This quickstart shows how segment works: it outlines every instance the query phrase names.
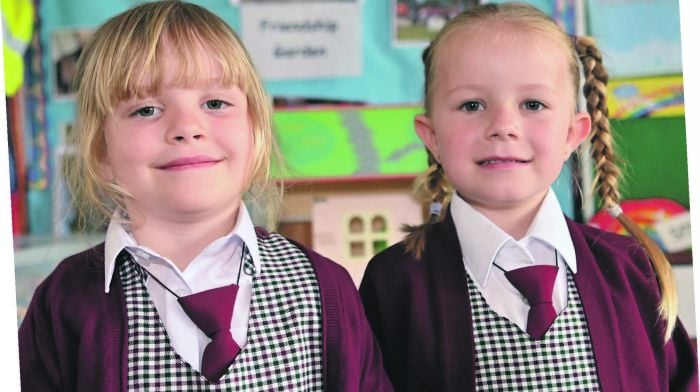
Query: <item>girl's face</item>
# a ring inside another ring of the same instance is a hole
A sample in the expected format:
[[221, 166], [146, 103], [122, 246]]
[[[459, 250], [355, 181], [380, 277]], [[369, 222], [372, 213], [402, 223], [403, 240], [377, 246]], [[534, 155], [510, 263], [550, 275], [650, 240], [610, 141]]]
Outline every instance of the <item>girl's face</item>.
[[538, 207], [549, 187], [558, 176], [565, 161], [589, 132], [590, 122], [588, 114], [575, 114], [573, 81], [564, 47], [546, 36], [496, 27], [490, 30], [462, 28], [447, 36], [436, 54], [435, 77], [430, 117], [418, 116], [415, 121], [417, 133], [443, 167], [448, 178], [462, 197], [487, 216], [498, 210], [534, 211]]
[[105, 120], [106, 159], [103, 166], [105, 179], [115, 180], [134, 196], [124, 201], [129, 212], [143, 214], [147, 220], [184, 222], [233, 212], [238, 208], [249, 178], [253, 145], [253, 130], [248, 113], [246, 96], [238, 87], [221, 85], [222, 68], [204, 49], [193, 54], [198, 62], [205, 65], [199, 81], [190, 87], [179, 86], [174, 81], [176, 72], [181, 65], [171, 49], [166, 46], [164, 60], [165, 78], [157, 93], [120, 102]]

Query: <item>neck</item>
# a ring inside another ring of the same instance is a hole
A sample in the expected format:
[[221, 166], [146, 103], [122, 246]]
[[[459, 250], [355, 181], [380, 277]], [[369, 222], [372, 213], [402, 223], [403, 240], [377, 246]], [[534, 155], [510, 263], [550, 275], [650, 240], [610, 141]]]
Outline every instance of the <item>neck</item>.
[[136, 225], [133, 229], [133, 234], [138, 244], [152, 249], [170, 260], [182, 271], [186, 269], [195, 257], [201, 253], [203, 249], [217, 239], [229, 233], [237, 225], [238, 207], [227, 213], [221, 212], [206, 219], [182, 219], [178, 220], [164, 219], [154, 216], [145, 216], [142, 224]]
[[497, 226], [516, 240], [524, 238], [536, 216], [544, 199], [544, 195], [542, 198], [532, 203], [517, 205], [494, 206], [483, 204], [477, 202], [469, 201], [471, 206], [485, 216]]

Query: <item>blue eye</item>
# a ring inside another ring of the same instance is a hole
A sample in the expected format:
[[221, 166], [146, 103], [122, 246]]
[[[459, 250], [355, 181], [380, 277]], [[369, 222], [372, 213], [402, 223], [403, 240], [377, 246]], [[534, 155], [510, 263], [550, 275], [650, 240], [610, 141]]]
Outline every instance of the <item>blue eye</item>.
[[534, 100], [532, 100], [524, 102], [523, 107], [528, 110], [531, 111], [537, 111], [541, 110], [545, 108], [545, 106], [542, 102]]
[[483, 106], [481, 102], [475, 101], [466, 101], [460, 105], [460, 109], [468, 112], [472, 112], [476, 111], [483, 110]]
[[156, 107], [152, 106], [146, 106], [141, 108], [140, 108], [133, 112], [131, 116], [149, 117], [155, 115], [157, 110]]
[[219, 110], [230, 105], [222, 100], [217, 99], [207, 100], [204, 106], [208, 109], [215, 110]]

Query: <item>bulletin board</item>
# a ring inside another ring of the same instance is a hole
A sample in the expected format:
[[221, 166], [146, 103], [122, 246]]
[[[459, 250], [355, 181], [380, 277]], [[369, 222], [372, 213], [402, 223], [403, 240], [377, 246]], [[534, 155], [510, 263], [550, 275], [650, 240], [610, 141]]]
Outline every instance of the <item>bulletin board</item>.
[[679, 4], [677, 0], [655, 0], [633, 1], [605, 0], [588, 0], [588, 9], [596, 11], [588, 13], [589, 33], [595, 37], [601, 50], [605, 55], [610, 74], [614, 78], [682, 73]]
[[[428, 42], [399, 43], [395, 40], [394, 23], [396, 0], [326, 0], [308, 2], [319, 4], [338, 4], [352, 11], [352, 25], [346, 31], [357, 33], [358, 47], [353, 59], [360, 62], [342, 76], [323, 75], [317, 78], [264, 79], [264, 85], [271, 97], [306, 98], [359, 102], [372, 106], [420, 107], [423, 97], [423, 70], [421, 54]], [[677, 2], [658, 0], [640, 2], [648, 5], [624, 9], [636, 15], [654, 16], [654, 23], [636, 23], [646, 30], [637, 34], [635, 24], [624, 25], [631, 17], [619, 18], [619, 4], [634, 3], [608, 0], [527, 0], [548, 13], [571, 33], [581, 15], [577, 15], [576, 3], [585, 3], [592, 34], [597, 34], [606, 57], [621, 58], [624, 54], [618, 48], [631, 47], [638, 53], [628, 64], [638, 68], [634, 70], [615, 69], [611, 76], [634, 74], [647, 77], [672, 71], [680, 72], [680, 52], [675, 49], [680, 42]], [[58, 42], [68, 42], [60, 53], [69, 59], [75, 53], [70, 41], [60, 37], [75, 37], [73, 41], [82, 42], [83, 38], [110, 17], [135, 5], [135, 0], [117, 0], [101, 3], [98, 8], [92, 0], [41, 1], [39, 9], [40, 37], [44, 54], [42, 64], [47, 80], [45, 86], [46, 100], [44, 108], [46, 127], [43, 143], [48, 146], [48, 183], [57, 184], [54, 174], [61, 160], [56, 153], [64, 142], [62, 130], [74, 122], [74, 98], [63, 81], [65, 76], [58, 72], [58, 59], [52, 58]], [[414, 171], [421, 165], [420, 149], [406, 140], [412, 132], [411, 117], [404, 112], [401, 138], [372, 139], [378, 135], [373, 131], [393, 121], [388, 117], [371, 119], [371, 110], [356, 119], [359, 124], [365, 124], [371, 142], [366, 156], [358, 156], [353, 150], [361, 147], [340, 143], [335, 146], [345, 152], [343, 164], [322, 166], [338, 171], [327, 173], [313, 173], [312, 164], [296, 158], [300, 141], [285, 135], [294, 131], [292, 114], [284, 114], [274, 117], [285, 155], [294, 163], [291, 178], [306, 176], [389, 175]], [[27, 219], [31, 232], [37, 234], [48, 234], [52, 232], [50, 217], [54, 215], [52, 189], [51, 185], [41, 189], [29, 189], [27, 202], [30, 207]], [[216, 13], [227, 22], [246, 40], [242, 18], [245, 0], [192, 0]], [[671, 47], [659, 58], [645, 57], [653, 36], [658, 36]], [[326, 20], [316, 15], [314, 20], [268, 20], [269, 26], [282, 26], [286, 23], [299, 23], [304, 26]], [[336, 115], [323, 114], [313, 120], [310, 115], [301, 115], [304, 122], [321, 122], [323, 126], [339, 121]], [[555, 185], [557, 189], [570, 189], [570, 176], [566, 170]], [[399, 144], [411, 151], [396, 162], [390, 154], [399, 150]], [[275, 2], [277, 7], [289, 6], [304, 7], [304, 0]], [[563, 204], [572, 204], [573, 196], [566, 192], [561, 196]], [[629, 34], [619, 34], [620, 29], [627, 30]], [[31, 142], [26, 149], [37, 148]], [[634, 143], [645, 143], [642, 138]]]

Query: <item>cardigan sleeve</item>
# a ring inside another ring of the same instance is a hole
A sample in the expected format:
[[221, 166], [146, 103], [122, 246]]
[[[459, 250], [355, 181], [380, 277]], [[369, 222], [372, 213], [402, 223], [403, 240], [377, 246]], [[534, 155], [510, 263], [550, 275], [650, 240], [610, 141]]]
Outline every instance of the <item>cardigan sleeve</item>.
[[640, 243], [630, 237], [602, 231], [596, 228], [569, 221], [569, 228], [577, 250], [577, 264], [579, 269], [576, 278], [587, 319], [603, 389], [624, 386], [625, 390], [698, 391], [698, 367], [695, 349], [679, 319], [669, 341], [665, 341], [666, 323], [661, 320], [658, 311], [661, 295], [655, 271], [646, 252]]
[[21, 387], [23, 391], [90, 391], [113, 392], [125, 390], [127, 337], [125, 310], [123, 303], [123, 292], [119, 284], [113, 284], [109, 295], [104, 293], [104, 279], [103, 246], [99, 245], [62, 261], [50, 275], [36, 289], [26, 315], [19, 329], [18, 337]]
[[18, 339], [19, 350], [21, 390], [30, 391], [56, 391], [65, 390], [61, 377], [61, 370], [55, 343], [52, 332], [52, 324], [47, 301], [47, 282], [43, 282], [36, 290], [20, 327]]
[[678, 320], [671, 338], [666, 344], [665, 349], [669, 379], [669, 391], [690, 391], [697, 392], [699, 387], [698, 384], [698, 363], [695, 350], [686, 331], [680, 321]]

